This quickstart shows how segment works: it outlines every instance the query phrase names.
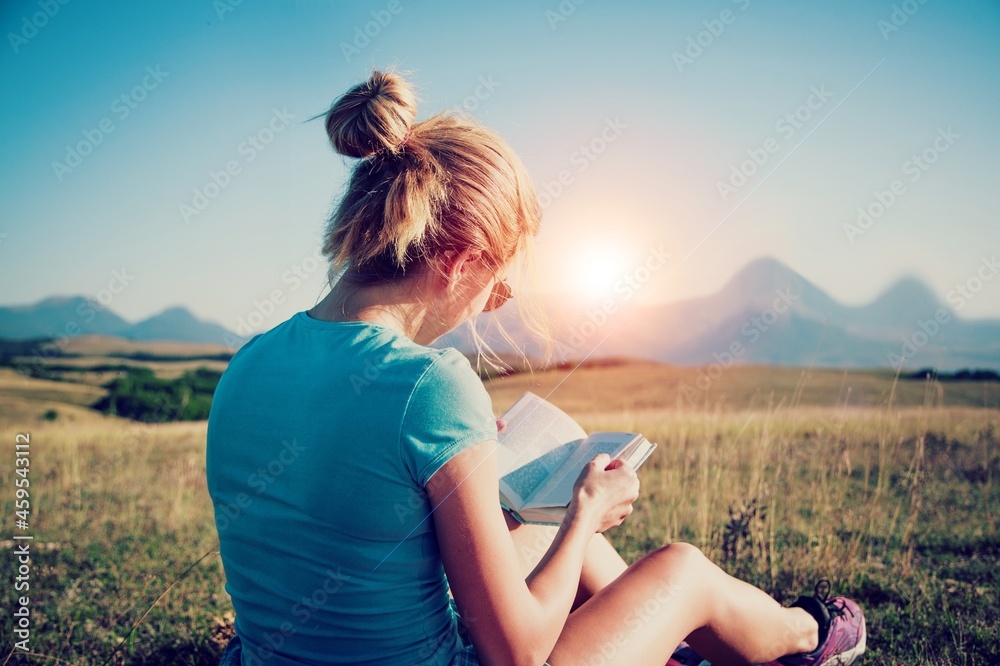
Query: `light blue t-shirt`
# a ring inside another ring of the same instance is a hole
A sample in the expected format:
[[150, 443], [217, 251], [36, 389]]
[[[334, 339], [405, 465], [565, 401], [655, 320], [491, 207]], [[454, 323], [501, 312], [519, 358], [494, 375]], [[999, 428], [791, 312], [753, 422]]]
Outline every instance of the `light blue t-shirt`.
[[218, 384], [207, 425], [207, 486], [213, 501], [227, 588], [236, 612], [235, 629], [243, 644], [243, 664], [396, 664], [447, 665], [462, 646], [434, 531], [432, 509], [424, 486], [438, 469], [461, 450], [498, 436], [489, 396], [467, 359], [454, 349], [424, 348], [389, 327], [363, 322], [326, 322], [300, 312], [271, 330], [252, 339], [236, 353]]

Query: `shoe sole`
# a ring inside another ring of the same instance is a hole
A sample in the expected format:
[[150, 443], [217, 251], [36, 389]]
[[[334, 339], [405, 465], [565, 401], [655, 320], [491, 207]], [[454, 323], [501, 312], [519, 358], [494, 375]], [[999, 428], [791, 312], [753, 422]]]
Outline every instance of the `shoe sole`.
[[857, 644], [851, 649], [833, 656], [817, 666], [849, 666], [855, 662], [866, 650], [866, 639], [867, 635], [865, 618], [863, 616], [860, 630], [861, 635]]

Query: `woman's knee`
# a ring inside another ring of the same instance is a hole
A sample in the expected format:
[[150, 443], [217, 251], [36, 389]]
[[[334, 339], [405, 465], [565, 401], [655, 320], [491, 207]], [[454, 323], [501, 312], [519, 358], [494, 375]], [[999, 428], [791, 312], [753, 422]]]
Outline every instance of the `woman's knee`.
[[714, 602], [718, 596], [719, 584], [718, 569], [699, 548], [689, 543], [675, 542], [661, 547], [651, 552], [636, 564], [645, 562], [652, 574], [652, 579], [658, 581], [655, 588], [687, 609], [687, 619], [699, 626], [705, 624], [717, 608]]
[[692, 544], [683, 542], [674, 542], [660, 547], [646, 556], [654, 561], [656, 565], [663, 568], [671, 575], [679, 574], [687, 576], [700, 574], [711, 568], [711, 562], [698, 547]]

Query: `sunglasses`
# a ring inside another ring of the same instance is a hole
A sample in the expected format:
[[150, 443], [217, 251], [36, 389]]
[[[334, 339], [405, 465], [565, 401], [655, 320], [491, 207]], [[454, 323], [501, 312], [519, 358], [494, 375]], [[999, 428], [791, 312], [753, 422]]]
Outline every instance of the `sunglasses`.
[[503, 280], [497, 279], [494, 284], [491, 293], [483, 310], [485, 312], [496, 310], [509, 300], [512, 296], [512, 291], [507, 283]]

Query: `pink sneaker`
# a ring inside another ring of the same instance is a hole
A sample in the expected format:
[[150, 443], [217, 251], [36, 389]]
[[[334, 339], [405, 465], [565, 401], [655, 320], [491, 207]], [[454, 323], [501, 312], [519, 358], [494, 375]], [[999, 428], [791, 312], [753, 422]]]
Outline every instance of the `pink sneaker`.
[[852, 600], [842, 597], [829, 598], [830, 584], [828, 580], [821, 580], [816, 584], [813, 597], [800, 596], [791, 606], [805, 609], [816, 619], [819, 625], [819, 645], [813, 652], [790, 655], [779, 658], [775, 663], [784, 666], [819, 666], [826, 665], [847, 666], [853, 663], [866, 651], [866, 625], [861, 608]]

